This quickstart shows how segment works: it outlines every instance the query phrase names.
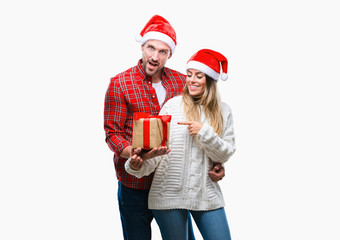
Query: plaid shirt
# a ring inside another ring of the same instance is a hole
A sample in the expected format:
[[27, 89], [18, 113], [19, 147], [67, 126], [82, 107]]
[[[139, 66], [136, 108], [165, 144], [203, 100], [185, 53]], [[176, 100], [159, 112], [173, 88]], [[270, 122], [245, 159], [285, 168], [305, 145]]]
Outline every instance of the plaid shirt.
[[[155, 90], [152, 86], [151, 77], [146, 74], [143, 68], [141, 59], [137, 65], [117, 75], [111, 79], [105, 98], [104, 121], [104, 127], [106, 134], [106, 141], [109, 147], [114, 153], [114, 161], [117, 179], [128, 187], [136, 189], [149, 189], [152, 182], [153, 174], [139, 179], [129, 174], [125, 171], [124, 164], [127, 159], [119, 157], [125, 147], [132, 145], [132, 138], [133, 116], [133, 112], [145, 112], [152, 115], [158, 115], [161, 107], [158, 102]], [[185, 84], [185, 75], [173, 70], [164, 67], [162, 77], [162, 84], [166, 90], [166, 97], [164, 103], [171, 98], [180, 94]]]

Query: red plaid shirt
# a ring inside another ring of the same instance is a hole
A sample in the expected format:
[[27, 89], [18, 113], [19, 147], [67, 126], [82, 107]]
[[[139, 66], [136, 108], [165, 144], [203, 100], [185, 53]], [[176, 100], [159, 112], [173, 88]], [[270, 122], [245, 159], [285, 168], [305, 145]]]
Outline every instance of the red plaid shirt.
[[[155, 90], [152, 86], [151, 77], [147, 76], [143, 68], [140, 59], [137, 65], [117, 75], [111, 79], [105, 98], [104, 121], [104, 127], [106, 134], [106, 141], [109, 147], [114, 153], [114, 163], [118, 180], [128, 187], [136, 189], [149, 189], [151, 185], [153, 175], [147, 176], [139, 179], [129, 174], [125, 171], [124, 164], [126, 159], [119, 157], [124, 148], [132, 144], [133, 112], [144, 112], [153, 115], [158, 115], [161, 107], [158, 102]], [[185, 84], [185, 75], [165, 67], [162, 76], [162, 84], [166, 90], [166, 97], [164, 103], [171, 98], [180, 94]]]

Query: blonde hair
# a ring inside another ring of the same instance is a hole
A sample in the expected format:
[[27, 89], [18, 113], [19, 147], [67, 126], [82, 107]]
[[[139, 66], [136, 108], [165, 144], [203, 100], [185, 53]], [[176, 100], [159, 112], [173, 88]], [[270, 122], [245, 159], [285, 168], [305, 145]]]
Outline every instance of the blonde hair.
[[188, 121], [200, 121], [201, 113], [201, 106], [204, 113], [209, 123], [213, 128], [215, 132], [219, 135], [221, 135], [223, 128], [223, 118], [221, 108], [221, 102], [219, 93], [217, 87], [217, 82], [210, 77], [205, 74], [206, 80], [206, 87], [202, 95], [198, 96], [190, 96], [188, 88], [186, 84], [184, 88], [182, 94], [183, 98], [183, 102], [184, 114]]

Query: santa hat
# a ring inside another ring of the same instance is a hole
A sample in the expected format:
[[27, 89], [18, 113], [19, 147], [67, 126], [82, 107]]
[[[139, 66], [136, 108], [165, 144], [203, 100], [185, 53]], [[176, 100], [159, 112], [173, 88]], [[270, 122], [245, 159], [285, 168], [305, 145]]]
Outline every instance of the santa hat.
[[163, 42], [167, 44], [170, 48], [172, 53], [174, 53], [177, 42], [176, 41], [176, 35], [175, 31], [168, 21], [162, 17], [158, 15], [154, 15], [148, 22], [140, 33], [140, 35], [136, 37], [136, 41], [141, 43], [141, 45], [145, 44], [148, 40], [158, 40]]
[[[218, 81], [220, 76], [222, 81], [224, 81], [228, 79], [227, 69], [228, 67], [228, 60], [223, 55], [218, 52], [208, 49], [203, 49], [201, 50], [200, 50], [191, 57], [187, 63], [187, 65], [186, 69], [195, 69], [200, 71], [217, 81]], [[222, 69], [222, 73], [220, 75], [220, 73]]]

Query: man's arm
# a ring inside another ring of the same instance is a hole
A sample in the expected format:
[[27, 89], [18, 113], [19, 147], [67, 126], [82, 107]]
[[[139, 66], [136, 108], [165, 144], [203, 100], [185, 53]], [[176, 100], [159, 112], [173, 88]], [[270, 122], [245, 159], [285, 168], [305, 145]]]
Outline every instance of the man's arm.
[[132, 146], [128, 146], [124, 148], [120, 155], [120, 157], [128, 159], [132, 154], [131, 154], [132, 152], [132, 148], [133, 150]]
[[110, 149], [118, 155], [122, 154], [128, 158], [130, 155], [128, 146], [131, 144], [126, 140], [125, 135], [125, 124], [127, 116], [127, 108], [124, 95], [122, 92], [118, 82], [116, 78], [112, 78], [110, 84], [105, 95], [104, 116], [104, 127], [106, 135], [106, 141]]

